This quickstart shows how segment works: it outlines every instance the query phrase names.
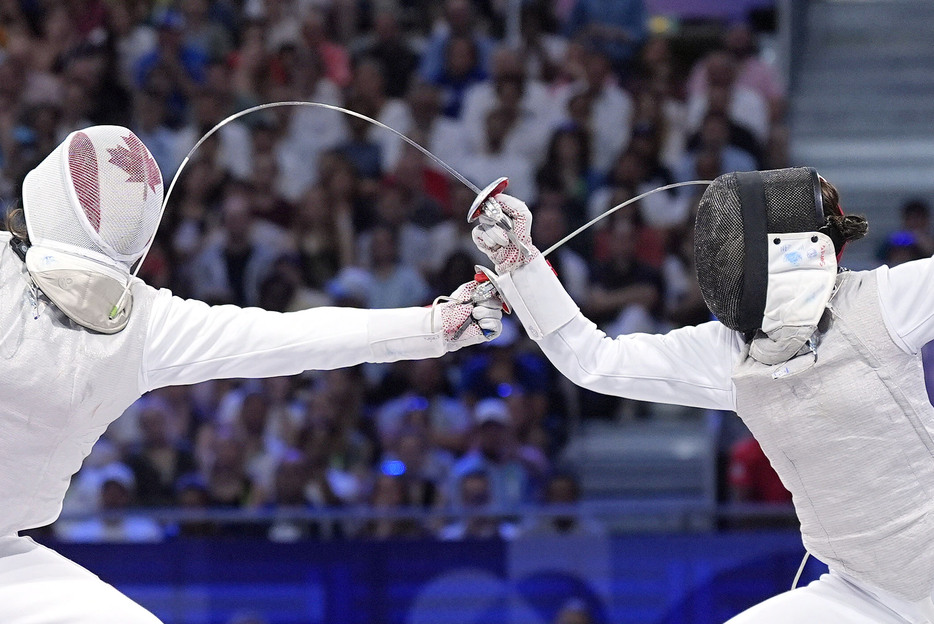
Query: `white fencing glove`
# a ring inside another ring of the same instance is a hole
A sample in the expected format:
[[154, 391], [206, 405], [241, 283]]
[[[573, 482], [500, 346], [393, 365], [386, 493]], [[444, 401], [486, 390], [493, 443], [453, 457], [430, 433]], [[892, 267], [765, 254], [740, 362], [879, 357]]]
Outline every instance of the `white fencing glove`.
[[494, 292], [491, 296], [485, 292], [489, 289], [481, 287], [481, 283], [475, 280], [463, 284], [454, 291], [447, 302], [438, 304], [431, 314], [439, 314], [442, 327], [443, 337], [448, 351], [455, 351], [464, 346], [474, 345], [492, 340], [502, 332], [502, 314], [504, 307], [502, 300]]
[[479, 224], [472, 230], [472, 237], [475, 243], [494, 263], [497, 275], [503, 275], [527, 264], [541, 253], [532, 243], [530, 232], [532, 215], [525, 203], [518, 199], [505, 194], [498, 194], [492, 200], [499, 202], [503, 212], [512, 220], [514, 237], [527, 248], [525, 254], [516, 243], [511, 240], [509, 234], [502, 224], [495, 222], [483, 213], [479, 214]]

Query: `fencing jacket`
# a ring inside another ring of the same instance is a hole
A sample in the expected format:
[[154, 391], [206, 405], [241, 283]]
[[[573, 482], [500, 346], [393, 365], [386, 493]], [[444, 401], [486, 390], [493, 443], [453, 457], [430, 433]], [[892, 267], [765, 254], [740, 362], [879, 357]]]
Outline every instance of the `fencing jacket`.
[[115, 335], [98, 334], [73, 323], [40, 295], [36, 298], [24, 265], [9, 247], [10, 234], [0, 231], [0, 537], [50, 523], [57, 518], [71, 478], [107, 426], [143, 393], [162, 386], [190, 384], [216, 378], [237, 378], [293, 375], [309, 369], [333, 369], [362, 363], [437, 357], [447, 352], [440, 331], [430, 332], [429, 308], [378, 310], [320, 308], [285, 314], [232, 306], [209, 306], [198, 301], [184, 300], [136, 281], [133, 286], [134, 308], [126, 329]]
[[934, 261], [929, 259], [867, 272], [841, 273], [823, 321], [817, 352], [807, 352], [783, 364], [768, 366], [753, 360], [741, 335], [716, 322], [679, 329], [664, 335], [635, 334], [609, 339], [581, 315], [545, 262], [540, 259], [500, 279], [500, 288], [528, 331], [553, 363], [575, 383], [599, 392], [638, 399], [736, 411], [751, 430], [794, 499], [806, 548], [829, 566], [858, 581], [911, 602], [927, 600], [934, 588], [934, 413], [926, 395], [919, 351], [934, 333]]

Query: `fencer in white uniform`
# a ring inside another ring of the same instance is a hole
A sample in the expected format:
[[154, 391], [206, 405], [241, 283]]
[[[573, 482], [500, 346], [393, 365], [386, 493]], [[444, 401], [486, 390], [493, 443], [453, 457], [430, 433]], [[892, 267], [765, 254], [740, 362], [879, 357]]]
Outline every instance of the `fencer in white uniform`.
[[163, 193], [161, 173], [148, 150], [129, 129], [111, 126], [96, 126], [73, 133], [24, 179], [22, 198], [26, 232], [0, 232], [0, 621], [4, 624], [154, 624], [158, 619], [88, 571], [17, 532], [46, 525], [57, 519], [70, 479], [108, 425], [145, 392], [168, 385], [194, 384], [209, 379], [293, 375], [309, 369], [332, 369], [362, 363], [433, 357], [496, 337], [502, 327], [499, 302], [471, 300], [478, 283], [470, 281], [455, 292], [452, 301], [429, 308], [379, 310], [320, 308], [284, 314], [183, 300], [131, 277], [130, 268], [141, 259], [158, 226]]
[[583, 316], [529, 237], [531, 215], [523, 202], [505, 195], [496, 196], [514, 223], [515, 236], [531, 250], [523, 255], [499, 226], [486, 219], [474, 230], [474, 241], [497, 265], [499, 291], [554, 365], [578, 385], [602, 393], [640, 400], [736, 411], [755, 436], [793, 498], [806, 550], [829, 565], [829, 573], [808, 585], [774, 597], [730, 619], [731, 624], [934, 623], [934, 412], [925, 393], [920, 350], [934, 335], [934, 259], [925, 259], [889, 268], [852, 272], [836, 268], [844, 243], [865, 233], [865, 219], [842, 215], [836, 190], [809, 168], [721, 175], [703, 194], [695, 228], [698, 278], [707, 304], [718, 320], [661, 335], [635, 334], [609, 338]]

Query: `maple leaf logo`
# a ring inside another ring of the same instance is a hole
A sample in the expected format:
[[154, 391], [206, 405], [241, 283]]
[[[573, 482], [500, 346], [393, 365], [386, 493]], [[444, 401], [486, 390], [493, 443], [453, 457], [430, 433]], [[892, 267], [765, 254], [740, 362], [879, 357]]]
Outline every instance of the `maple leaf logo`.
[[143, 144], [134, 134], [123, 137], [129, 149], [122, 146], [106, 149], [111, 156], [108, 162], [118, 166], [131, 176], [125, 182], [143, 182], [143, 200], [147, 198], [149, 188], [155, 191], [157, 185], [161, 185], [162, 181], [158, 166], [153, 159]]

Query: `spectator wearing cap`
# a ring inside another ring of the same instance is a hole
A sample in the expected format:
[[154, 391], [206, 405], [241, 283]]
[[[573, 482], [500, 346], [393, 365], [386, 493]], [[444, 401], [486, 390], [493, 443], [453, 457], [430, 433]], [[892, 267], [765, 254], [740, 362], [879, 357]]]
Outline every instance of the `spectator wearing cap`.
[[503, 399], [485, 399], [478, 402], [474, 410], [473, 444], [470, 450], [454, 464], [451, 471], [452, 487], [456, 504], [462, 503], [463, 487], [462, 480], [468, 475], [479, 472], [485, 473], [489, 481], [490, 495], [490, 504], [498, 510], [509, 509], [532, 500], [533, 481], [528, 465], [520, 458], [520, 449], [508, 404]]
[[64, 541], [85, 543], [112, 542], [157, 542], [162, 540], [164, 536], [162, 528], [153, 520], [145, 516], [125, 513], [134, 501], [135, 489], [135, 481], [132, 470], [124, 464], [115, 461], [101, 469], [99, 473], [100, 483], [100, 509], [102, 516], [72, 522], [66, 521], [59, 522], [54, 525], [54, 531], [57, 538]]

